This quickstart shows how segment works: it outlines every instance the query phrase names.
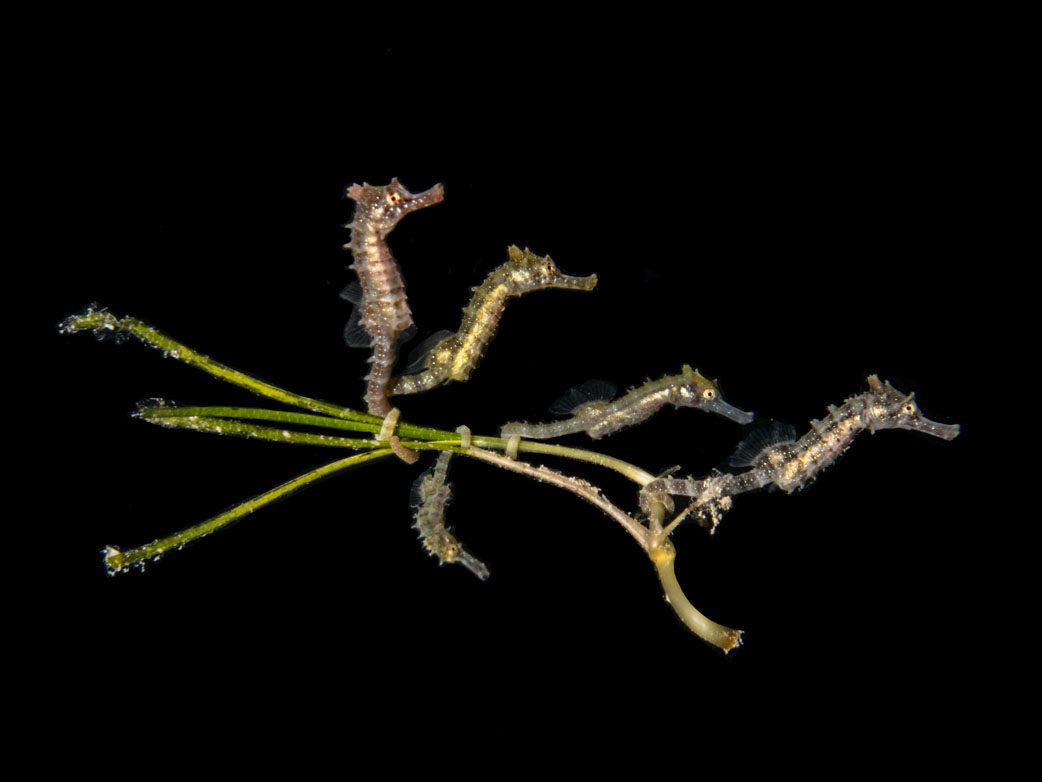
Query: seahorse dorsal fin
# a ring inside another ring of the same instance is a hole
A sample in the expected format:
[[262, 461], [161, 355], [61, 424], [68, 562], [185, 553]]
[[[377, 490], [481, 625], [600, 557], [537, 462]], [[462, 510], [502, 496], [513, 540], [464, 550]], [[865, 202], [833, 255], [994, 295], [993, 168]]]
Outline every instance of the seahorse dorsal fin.
[[617, 387], [608, 381], [600, 380], [590, 380], [570, 389], [567, 393], [552, 404], [550, 410], [554, 415], [563, 416], [571, 415], [580, 408], [592, 404], [609, 402], [614, 398], [617, 392]]
[[344, 331], [344, 339], [346, 344], [350, 347], [370, 347], [372, 344], [372, 336], [369, 334], [361, 320], [361, 307], [356, 305], [352, 312]]
[[766, 451], [777, 446], [794, 442], [797, 438], [797, 432], [792, 425], [777, 421], [772, 421], [753, 430], [739, 445], [728, 461], [729, 465], [733, 467], [746, 467], [754, 465], [761, 455]]
[[449, 330], [441, 330], [434, 333], [416, 345], [409, 353], [403, 374], [413, 374], [422, 371], [426, 368], [428, 358], [436, 346], [445, 339], [454, 335], [456, 333]]
[[432, 464], [420, 473], [413, 483], [410, 490], [410, 506], [414, 508], [420, 507], [426, 499], [423, 495], [423, 489], [425, 481], [433, 475], [436, 468], [436, 464]]
[[362, 300], [362, 289], [360, 283], [356, 281], [347, 285], [339, 294], [341, 298], [356, 306], [360, 305]]
[[433, 471], [433, 465], [422, 472], [413, 482], [410, 488], [409, 501], [410, 508], [419, 508], [423, 503], [423, 494], [422, 490], [424, 481]]

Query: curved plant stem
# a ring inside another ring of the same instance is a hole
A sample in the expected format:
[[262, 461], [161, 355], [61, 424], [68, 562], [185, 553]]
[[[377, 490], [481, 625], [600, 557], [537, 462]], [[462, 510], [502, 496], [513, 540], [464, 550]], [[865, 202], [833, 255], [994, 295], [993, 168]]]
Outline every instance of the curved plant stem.
[[677, 615], [689, 629], [702, 639], [718, 647], [727, 653], [741, 644], [742, 632], [716, 623], [709, 619], [694, 607], [684, 593], [677, 579], [674, 566], [676, 554], [675, 549], [670, 541], [662, 539], [662, 543], [652, 548], [649, 552], [663, 587], [666, 599]]
[[596, 487], [583, 480], [560, 473], [544, 466], [536, 466], [472, 446], [465, 455], [567, 490], [598, 508], [615, 520], [635, 539], [642, 549], [647, 550], [648, 544], [648, 532], [646, 528], [603, 496]]
[[290, 495], [320, 479], [355, 466], [391, 455], [390, 449], [381, 449], [369, 453], [354, 455], [328, 464], [306, 473], [208, 520], [169, 536], [124, 552], [113, 546], [107, 546], [104, 550], [104, 560], [110, 574], [124, 572], [135, 564], [142, 565], [147, 561], [154, 560], [171, 550], [179, 549], [189, 543], [212, 533], [274, 501]]
[[557, 472], [543, 466], [538, 467], [478, 448], [471, 447], [466, 455], [556, 486], [569, 491], [597, 507], [621, 524], [648, 554], [656, 568], [667, 601], [678, 616], [690, 630], [704, 640], [727, 652], [740, 645], [742, 633], [714, 622], [697, 610], [687, 598], [677, 580], [674, 566], [676, 553], [672, 543], [662, 535], [662, 516], [665, 509], [659, 504], [651, 521], [651, 529], [646, 528], [602, 496], [596, 488], [584, 481]]
[[683, 623], [699, 637], [727, 653], [741, 644], [742, 632], [716, 623], [697, 610], [683, 592], [675, 573], [676, 550], [668, 536], [672, 524], [664, 529], [662, 523], [665, 517], [666, 508], [660, 501], [652, 504], [649, 513], [649, 536], [648, 555], [655, 567], [664, 591], [666, 600]]

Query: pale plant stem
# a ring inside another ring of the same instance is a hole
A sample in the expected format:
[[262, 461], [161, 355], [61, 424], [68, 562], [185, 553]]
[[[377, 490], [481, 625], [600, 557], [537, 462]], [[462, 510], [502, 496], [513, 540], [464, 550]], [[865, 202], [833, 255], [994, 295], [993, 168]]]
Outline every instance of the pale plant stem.
[[684, 593], [677, 579], [674, 566], [676, 554], [672, 544], [667, 539], [662, 545], [651, 552], [651, 557], [656, 567], [667, 601], [684, 624], [699, 637], [727, 652], [741, 644], [742, 632], [719, 624], [709, 619], [694, 607]]
[[698, 504], [697, 502], [692, 502], [687, 505], [668, 525], [664, 528], [662, 533], [663, 537], [669, 537], [676, 528], [682, 522], [697, 508]]
[[649, 525], [651, 531], [647, 550], [659, 576], [667, 602], [685, 625], [699, 637], [721, 649], [726, 653], [740, 645], [742, 632], [712, 621], [694, 607], [683, 591], [676, 576], [675, 569], [676, 549], [668, 538], [669, 527], [663, 529], [662, 523], [665, 516], [665, 506], [656, 502], [651, 505]]
[[674, 565], [676, 553], [672, 543], [664, 536], [662, 524], [665, 508], [658, 502], [653, 507], [648, 529], [609, 501], [592, 485], [542, 466], [536, 466], [472, 446], [466, 455], [556, 486], [572, 493], [592, 504], [622, 525], [649, 556], [655, 566], [667, 601], [684, 624], [699, 637], [727, 652], [741, 643], [741, 632], [713, 622], [696, 609], [686, 597], [676, 577]]
[[320, 479], [358, 465], [391, 455], [390, 449], [381, 449], [367, 453], [354, 455], [322, 466], [236, 506], [206, 521], [145, 545], [125, 551], [109, 545], [105, 550], [105, 563], [110, 573], [122, 572], [137, 564], [142, 565], [148, 561], [157, 559], [169, 551], [178, 549], [191, 542], [214, 532], [272, 502], [294, 493]]
[[511, 459], [473, 445], [464, 454], [468, 456], [558, 487], [570, 492], [596, 507], [616, 521], [633, 537], [643, 550], [648, 551], [648, 533], [644, 526], [606, 499], [595, 486], [575, 477], [565, 475], [549, 468]]

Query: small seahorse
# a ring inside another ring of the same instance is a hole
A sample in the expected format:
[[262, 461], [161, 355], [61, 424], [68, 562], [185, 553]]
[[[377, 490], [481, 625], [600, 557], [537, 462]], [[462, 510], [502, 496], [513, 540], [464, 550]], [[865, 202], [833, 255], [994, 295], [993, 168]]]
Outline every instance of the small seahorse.
[[471, 301], [465, 309], [460, 329], [454, 333], [442, 330], [426, 340], [417, 349], [418, 358], [412, 362], [423, 367], [420, 371], [394, 378], [391, 383], [390, 395], [414, 394], [434, 388], [451, 381], [466, 382], [477, 367], [494, 334], [509, 300], [531, 292], [546, 289], [593, 290], [597, 283], [597, 276], [578, 277], [562, 274], [549, 256], [538, 256], [529, 250], [511, 246], [508, 250], [508, 260], [490, 273], [481, 285], [473, 289]]
[[452, 496], [452, 485], [446, 482], [451, 452], [442, 452], [433, 466], [422, 474], [413, 485], [413, 503], [416, 508], [414, 528], [418, 530], [424, 546], [431, 555], [437, 558], [441, 564], [456, 563], [463, 565], [481, 580], [488, 579], [489, 570], [481, 561], [466, 551], [445, 524], [445, 509]]
[[753, 420], [753, 414], [738, 409], [724, 401], [716, 384], [688, 365], [684, 365], [680, 374], [666, 376], [632, 389], [615, 401], [610, 401], [615, 391], [612, 385], [603, 381], [591, 381], [573, 389], [553, 405], [551, 411], [573, 416], [561, 422], [534, 424], [516, 422], [507, 424], [501, 428], [501, 437], [516, 435], [532, 439], [548, 439], [584, 431], [594, 440], [636, 425], [646, 420], [668, 404], [678, 407], [692, 407], [720, 415], [742, 424], [747, 424]]
[[365, 398], [370, 414], [384, 416], [390, 411], [387, 393], [400, 339], [414, 326], [401, 273], [385, 239], [403, 216], [413, 211], [441, 202], [444, 197], [444, 188], [439, 184], [422, 193], [412, 194], [394, 178], [387, 186], [353, 185], [347, 189], [347, 196], [356, 202], [353, 220], [347, 227], [351, 229], [351, 241], [344, 247], [352, 251], [354, 262], [349, 268], [357, 272], [360, 284], [348, 286], [342, 295], [356, 306], [345, 332], [345, 340], [349, 346], [364, 346], [373, 348]]
[[650, 503], [667, 495], [695, 497], [690, 510], [713, 515], [714, 524], [720, 510], [727, 510], [732, 496], [773, 485], [790, 493], [809, 484], [817, 475], [840, 457], [860, 432], [888, 429], [905, 429], [917, 431], [950, 441], [959, 434], [959, 425], [938, 423], [923, 417], [911, 394], [904, 394], [872, 374], [867, 379], [869, 391], [849, 398], [839, 407], [831, 406], [825, 419], [811, 421], [811, 430], [798, 439], [776, 425], [768, 435], [754, 433], [749, 441], [742, 443], [730, 463], [736, 467], [748, 466], [752, 469], [737, 474], [715, 473], [704, 479], [684, 478], [660, 478], [646, 485], [641, 491], [641, 504], [646, 512]]

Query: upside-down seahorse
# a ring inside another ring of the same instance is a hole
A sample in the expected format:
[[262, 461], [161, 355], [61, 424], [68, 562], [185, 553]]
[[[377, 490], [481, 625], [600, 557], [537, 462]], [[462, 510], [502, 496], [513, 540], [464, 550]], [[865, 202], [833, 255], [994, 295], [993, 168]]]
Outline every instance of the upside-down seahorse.
[[447, 473], [452, 452], [442, 452], [433, 466], [419, 476], [413, 486], [413, 504], [416, 509], [414, 527], [418, 532], [426, 550], [442, 564], [451, 563], [461, 564], [482, 580], [488, 579], [489, 571], [485, 564], [469, 553], [452, 533], [445, 523], [445, 511], [452, 494], [452, 484], [447, 483]]
[[809, 484], [817, 475], [840, 457], [860, 432], [890, 429], [905, 429], [917, 431], [950, 441], [959, 434], [959, 425], [938, 423], [924, 418], [914, 400], [914, 394], [904, 394], [872, 374], [867, 379], [870, 391], [848, 398], [840, 407], [830, 406], [828, 415], [821, 420], [812, 420], [810, 431], [798, 439], [784, 436], [784, 430], [778, 428], [765, 440], [755, 434], [740, 446], [731, 461], [731, 466], [752, 468], [743, 473], [731, 474], [718, 472], [704, 479], [684, 478], [660, 478], [646, 485], [641, 491], [641, 505], [646, 511], [650, 503], [667, 495], [694, 497], [690, 510], [716, 520], [721, 510], [727, 510], [732, 496], [772, 485], [790, 493]]
[[356, 204], [353, 220], [347, 227], [351, 229], [351, 241], [344, 247], [352, 251], [354, 262], [350, 267], [358, 274], [358, 285], [349, 285], [341, 295], [356, 306], [345, 332], [345, 340], [349, 346], [372, 347], [365, 399], [370, 414], [385, 416], [391, 409], [387, 399], [389, 382], [397, 356], [398, 342], [414, 326], [399, 268], [385, 239], [401, 218], [410, 212], [441, 202], [445, 195], [441, 183], [422, 193], [412, 194], [394, 178], [387, 186], [353, 185], [345, 192]]
[[444, 331], [434, 334], [417, 348], [418, 357], [413, 363], [423, 367], [419, 372], [395, 377], [391, 382], [390, 395], [414, 394], [434, 388], [450, 381], [465, 382], [476, 368], [493, 336], [509, 300], [531, 292], [546, 289], [593, 290], [597, 283], [597, 276], [578, 277], [562, 274], [549, 256], [540, 256], [512, 245], [508, 250], [508, 260], [491, 272], [481, 285], [475, 288], [470, 302], [464, 311], [460, 329], [455, 333]]
[[669, 404], [679, 407], [693, 407], [723, 416], [741, 424], [747, 424], [753, 420], [753, 414], [737, 409], [722, 399], [717, 384], [686, 364], [680, 374], [667, 376], [646, 382], [643, 386], [632, 389], [615, 401], [610, 401], [615, 392], [614, 386], [603, 381], [591, 381], [571, 390], [551, 407], [552, 412], [573, 416], [563, 421], [538, 424], [516, 422], [503, 425], [500, 436], [507, 437], [515, 435], [532, 439], [549, 439], [583, 431], [595, 440], [641, 423]]

